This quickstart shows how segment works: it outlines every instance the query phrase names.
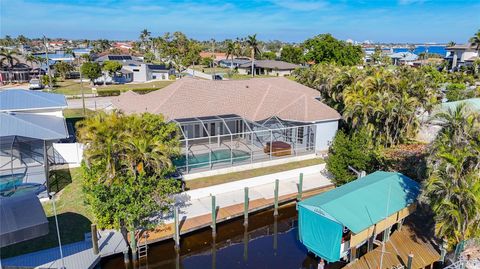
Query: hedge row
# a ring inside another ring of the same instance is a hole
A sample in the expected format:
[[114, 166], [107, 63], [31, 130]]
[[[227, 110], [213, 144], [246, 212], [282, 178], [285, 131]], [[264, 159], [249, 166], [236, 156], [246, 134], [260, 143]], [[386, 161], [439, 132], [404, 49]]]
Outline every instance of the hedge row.
[[[111, 96], [117, 96], [124, 92], [129, 91], [126, 89], [103, 89], [105, 90], [100, 90], [97, 92], [98, 96], [102, 97]], [[158, 88], [139, 88], [137, 89], [130, 89], [133, 91], [140, 94], [144, 94], [160, 89]]]

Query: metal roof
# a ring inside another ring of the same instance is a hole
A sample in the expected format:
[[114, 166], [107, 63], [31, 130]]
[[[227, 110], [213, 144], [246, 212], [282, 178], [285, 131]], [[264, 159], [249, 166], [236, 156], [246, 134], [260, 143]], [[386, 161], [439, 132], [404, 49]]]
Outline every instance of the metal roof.
[[7, 90], [0, 90], [0, 112], [5, 111], [37, 110], [57, 108], [62, 109], [67, 107], [67, 103], [64, 95], [60, 94], [46, 93], [46, 92], [17, 89], [11, 89]]
[[[272, 60], [255, 60], [254, 65], [255, 67], [264, 68], [268, 68], [282, 70], [291, 70], [301, 67], [298, 65], [282, 61]], [[248, 62], [240, 65], [240, 68], [247, 68], [251, 67], [252, 62], [250, 61]]]
[[65, 120], [63, 117], [59, 117], [46, 115], [42, 115], [27, 113], [0, 112], [0, 137], [17, 136], [27, 137], [44, 140], [56, 140], [63, 139], [68, 137], [68, 132], [66, 126]]
[[0, 198], [0, 247], [6, 246], [28, 240], [48, 234], [49, 230], [47, 218], [40, 202], [36, 195], [31, 193], [27, 193], [22, 195], [5, 198]]
[[313, 211], [318, 210], [330, 217], [333, 220], [347, 227], [356, 234], [377, 223], [413, 203], [416, 199], [420, 192], [420, 185], [416, 182], [401, 173], [378, 171], [327, 192], [307, 199], [299, 203], [298, 205]]

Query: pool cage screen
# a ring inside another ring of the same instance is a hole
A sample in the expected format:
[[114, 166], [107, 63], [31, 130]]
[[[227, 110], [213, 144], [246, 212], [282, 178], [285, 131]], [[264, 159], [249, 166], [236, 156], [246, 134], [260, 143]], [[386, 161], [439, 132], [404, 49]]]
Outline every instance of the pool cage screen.
[[174, 120], [179, 126], [181, 131], [181, 138], [182, 156], [174, 160], [177, 169], [183, 173], [189, 173], [197, 171], [207, 170], [236, 165], [265, 161], [276, 158], [296, 156], [314, 153], [315, 149], [315, 124], [281, 120], [275, 116], [257, 122], [251, 121], [234, 114], [178, 119]]

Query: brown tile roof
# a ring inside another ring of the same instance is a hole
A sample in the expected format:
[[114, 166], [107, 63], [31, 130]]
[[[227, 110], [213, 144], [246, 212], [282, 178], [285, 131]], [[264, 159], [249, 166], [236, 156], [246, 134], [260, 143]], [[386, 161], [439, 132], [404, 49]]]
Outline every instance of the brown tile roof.
[[114, 98], [112, 102], [115, 107], [127, 113], [139, 113], [146, 112], [163, 114], [168, 120], [184, 118], [230, 114], [235, 114], [253, 121], [263, 120], [273, 116], [286, 120], [309, 122], [341, 119], [339, 113], [316, 99], [319, 95], [317, 91], [285, 78], [279, 77], [277, 78], [256, 78], [245, 80], [235, 80], [215, 81], [186, 78], [181, 79], [160, 90], [143, 95], [132, 92], [128, 92]]

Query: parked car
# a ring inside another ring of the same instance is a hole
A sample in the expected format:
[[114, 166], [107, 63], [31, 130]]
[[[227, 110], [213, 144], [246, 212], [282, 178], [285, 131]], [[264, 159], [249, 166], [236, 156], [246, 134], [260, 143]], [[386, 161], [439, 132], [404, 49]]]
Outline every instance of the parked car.
[[31, 79], [29, 83], [30, 84], [29, 87], [30, 90], [41, 89], [45, 88], [44, 87], [40, 79]]

